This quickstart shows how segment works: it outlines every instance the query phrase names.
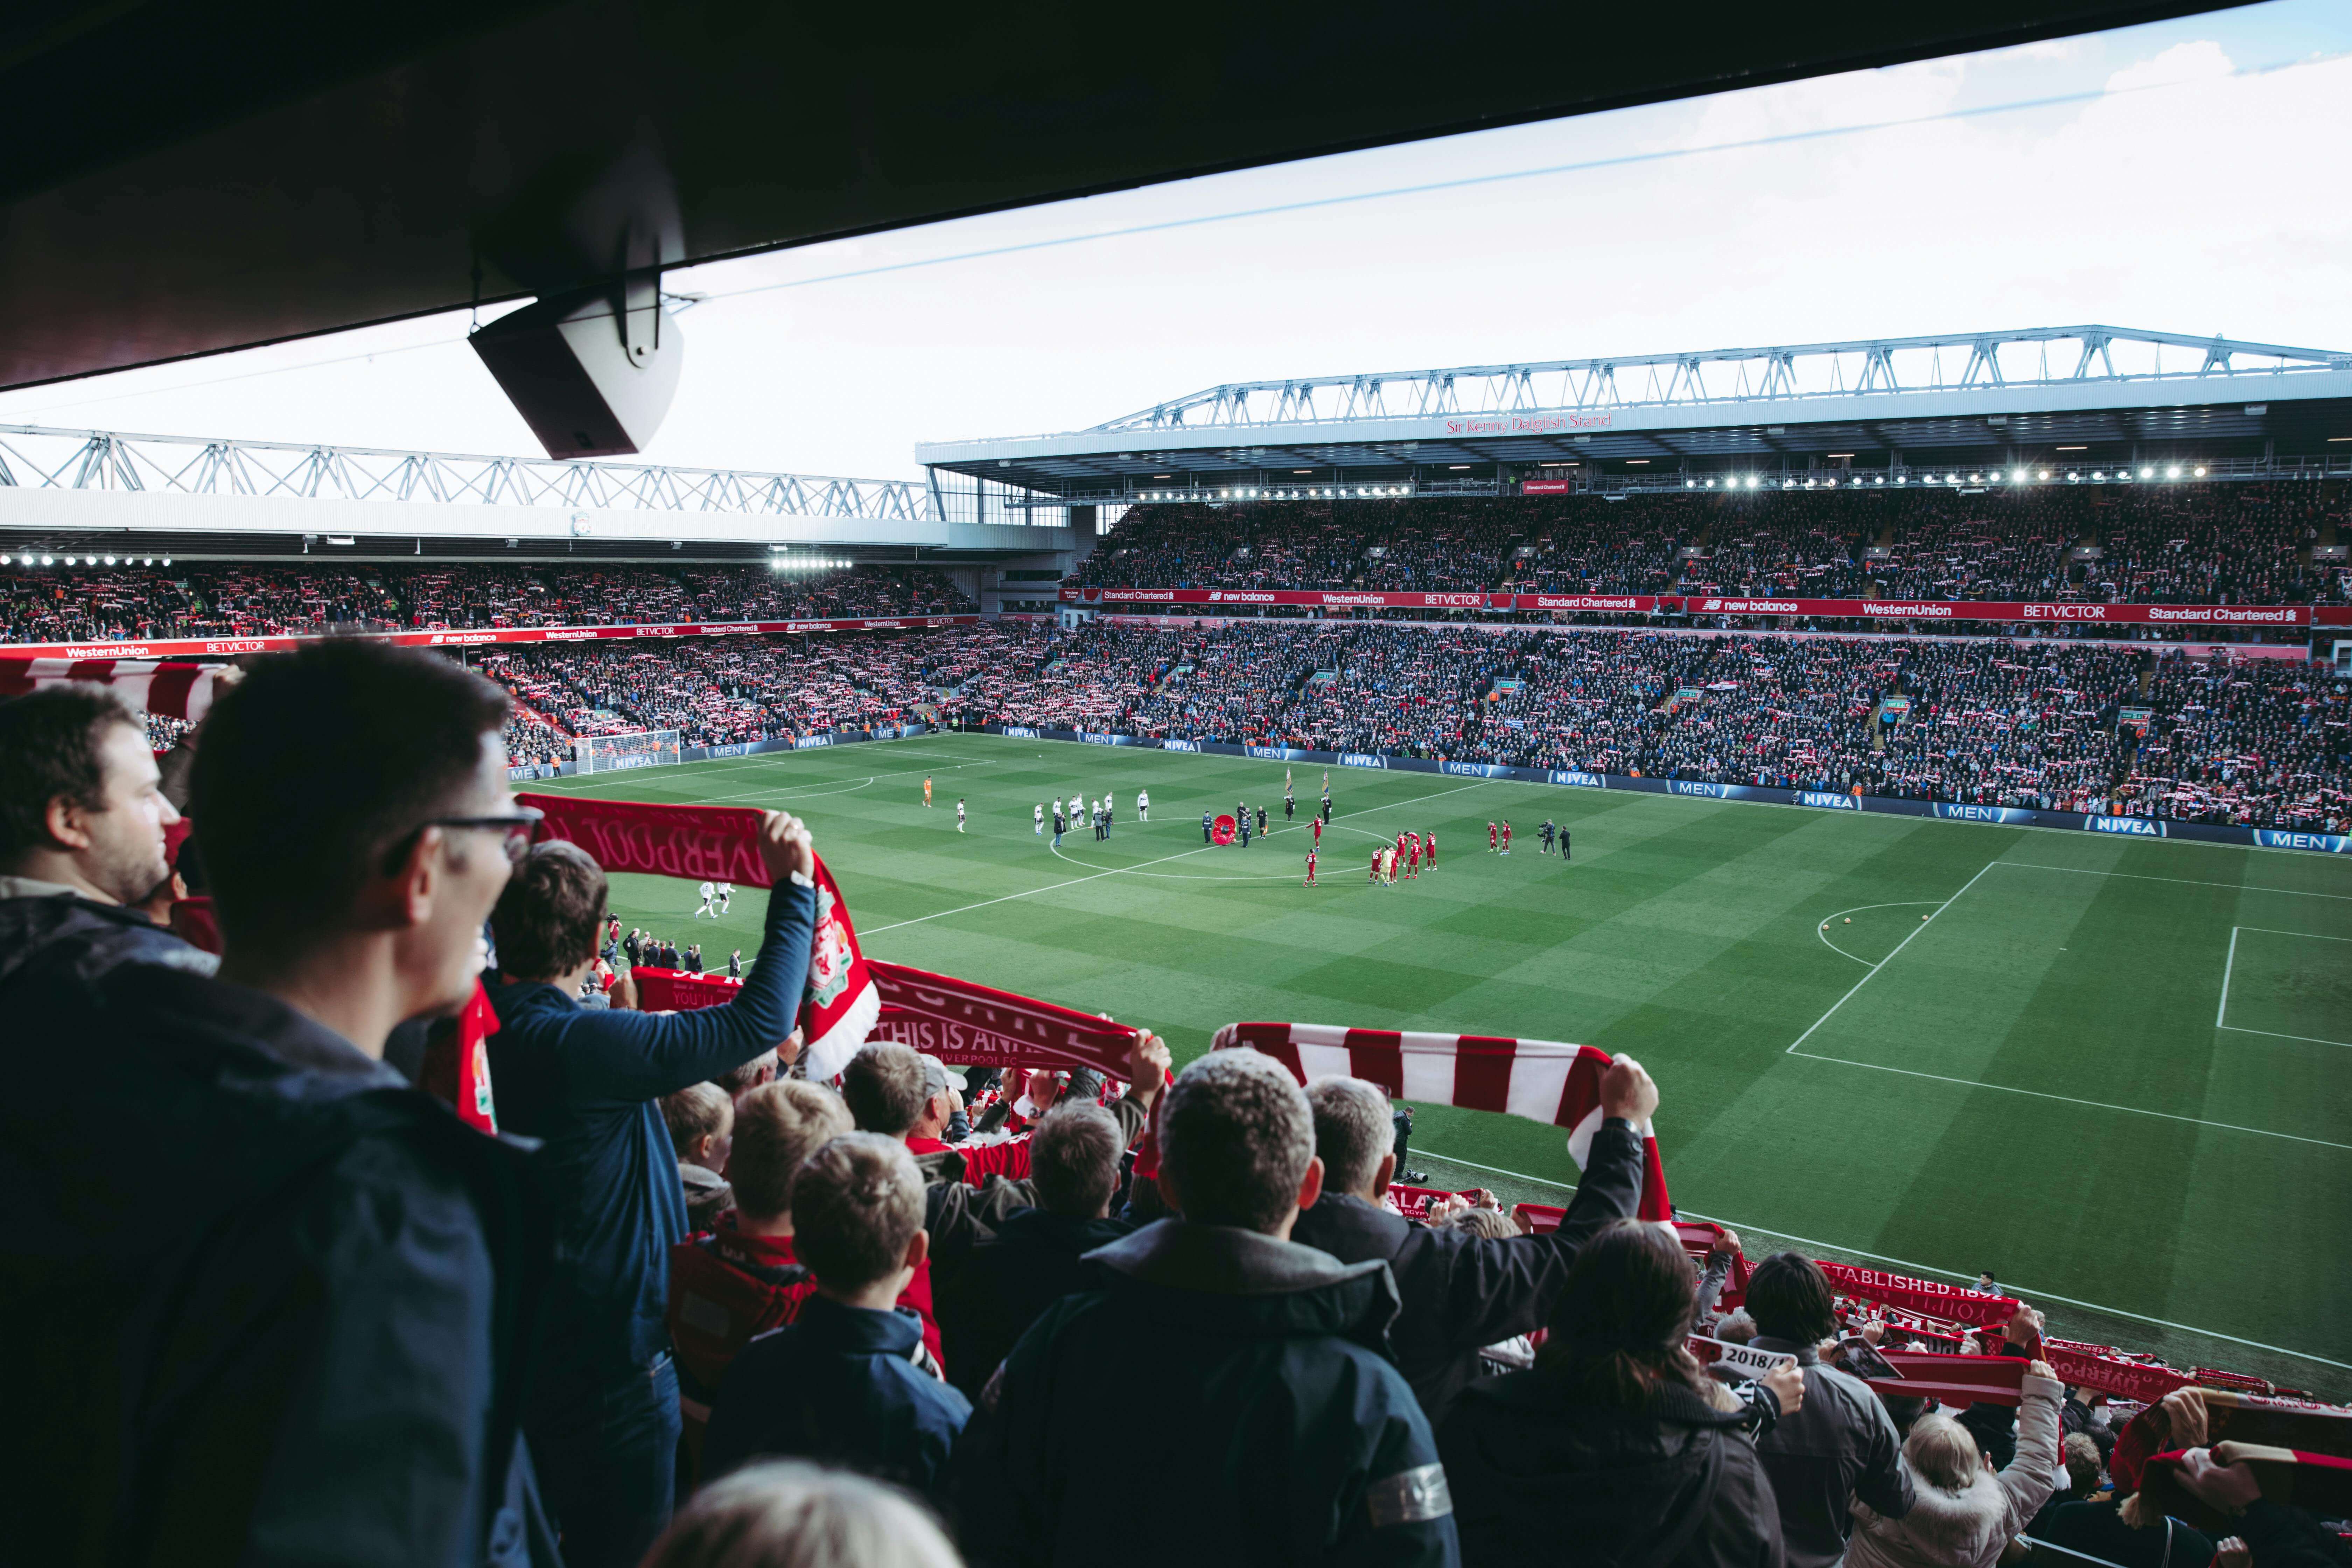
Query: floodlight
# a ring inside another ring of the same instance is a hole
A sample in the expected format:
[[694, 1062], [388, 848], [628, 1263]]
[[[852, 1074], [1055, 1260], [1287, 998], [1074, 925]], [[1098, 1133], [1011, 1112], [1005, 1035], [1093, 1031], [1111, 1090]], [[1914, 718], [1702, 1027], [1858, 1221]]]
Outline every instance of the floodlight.
[[41, 558], [41, 565], [47, 566], [54, 564], [54, 561], [52, 557], [45, 553]]
[[2143, 479], [2154, 478], [2154, 469], [2150, 468], [2142, 468], [2139, 472], [2139, 477]]
[[2076, 471], [2069, 471], [2067, 478], [2070, 482], [2076, 482], [2080, 480], [2081, 477], [2080, 473]]
[[2043, 480], [2048, 480], [2051, 477], [2051, 470], [2046, 469], [2039, 470], [2039, 478]]
[[2193, 469], [2194, 477], [2200, 478], [2206, 477], [2207, 471], [2205, 466], [2198, 466]]
[[2181, 468], [2177, 465], [2168, 468], [2166, 477], [2169, 479], [2176, 479], [2181, 477]]

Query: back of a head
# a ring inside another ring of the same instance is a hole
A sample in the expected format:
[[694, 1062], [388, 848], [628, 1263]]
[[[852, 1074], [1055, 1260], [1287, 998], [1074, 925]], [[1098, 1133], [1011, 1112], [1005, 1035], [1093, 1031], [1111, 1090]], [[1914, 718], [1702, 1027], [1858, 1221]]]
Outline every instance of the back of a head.
[[2067, 1433], [2062, 1447], [2062, 1462], [2068, 1474], [2071, 1495], [2077, 1499], [2087, 1499], [2097, 1490], [2103, 1467], [2096, 1441], [2086, 1433]]
[[535, 845], [509, 877], [491, 917], [499, 963], [504, 975], [517, 980], [552, 980], [589, 962], [595, 954], [608, 897], [608, 879], [592, 857], [576, 844], [562, 840]]
[[1836, 1331], [1834, 1294], [1823, 1271], [1813, 1260], [1797, 1252], [1785, 1250], [1769, 1255], [1753, 1268], [1743, 1304], [1762, 1335], [1799, 1343], [1814, 1343]]
[[887, 1486], [853, 1474], [795, 1462], [772, 1462], [747, 1467], [701, 1489], [681, 1508], [646, 1559], [641, 1568], [961, 1568], [961, 1560], [928, 1511]]
[[11, 873], [31, 851], [63, 847], [52, 840], [46, 817], [50, 804], [60, 797], [92, 812], [102, 808], [107, 784], [103, 750], [110, 728], [126, 726], [143, 736], [146, 730], [139, 715], [105, 686], [74, 680], [46, 686], [0, 705], [0, 874]]
[[1498, 1209], [1486, 1207], [1472, 1207], [1455, 1212], [1446, 1222], [1448, 1226], [1487, 1239], [1513, 1239], [1520, 1234], [1513, 1220]]
[[1305, 1094], [1284, 1067], [1260, 1053], [1244, 1048], [1212, 1052], [1192, 1062], [1164, 1094], [1159, 1139], [1161, 1180], [1188, 1221], [1273, 1233], [1295, 1210], [1301, 1184], [1315, 1155], [1313, 1118]]
[[1672, 1232], [1654, 1223], [1622, 1218], [1610, 1223], [1587, 1242], [1569, 1271], [1550, 1320], [1550, 1334], [1538, 1358], [1542, 1371], [1565, 1380], [1579, 1398], [1627, 1408], [1641, 1405], [1662, 1381], [1697, 1386], [1697, 1368], [1685, 1345], [1696, 1308], [1689, 1259]]
[[206, 718], [193, 773], [191, 807], [226, 941], [289, 952], [305, 950], [317, 935], [341, 931], [360, 889], [425, 819], [459, 805], [500, 743], [509, 701], [499, 688], [440, 656], [370, 640], [337, 638], [256, 660], [243, 681], [215, 702]]
[[902, 1139], [921, 1117], [927, 1100], [922, 1054], [905, 1045], [892, 1042], [873, 1042], [863, 1047], [842, 1069], [842, 1094], [859, 1130]]
[[753, 1221], [776, 1220], [792, 1208], [794, 1177], [804, 1159], [825, 1143], [853, 1131], [852, 1119], [840, 1096], [821, 1086], [798, 1079], [784, 1079], [763, 1085], [743, 1096], [738, 1107], [727, 1174], [740, 1212]]
[[1082, 1101], [1066, 1101], [1055, 1105], [1040, 1121], [1030, 1144], [1031, 1175], [1037, 1188], [1041, 1207], [1051, 1213], [1085, 1218], [1101, 1215], [1118, 1186], [1122, 1142], [1117, 1120], [1100, 1105]]
[[682, 1158], [698, 1139], [726, 1132], [732, 1102], [714, 1083], [691, 1084], [661, 1099], [661, 1110], [675, 1152]]
[[1326, 1190], [1361, 1195], [1372, 1181], [1381, 1157], [1394, 1148], [1394, 1124], [1388, 1095], [1381, 1087], [1361, 1079], [1336, 1076], [1314, 1079], [1305, 1090], [1312, 1112], [1316, 1152], [1324, 1163]]
[[909, 1242], [923, 1225], [926, 1193], [919, 1172], [902, 1140], [876, 1132], [857, 1131], [834, 1138], [803, 1161], [793, 1178], [792, 1198], [795, 1256], [813, 1271], [821, 1286], [835, 1291], [855, 1291], [888, 1278], [903, 1266]]
[[1904, 1457], [1921, 1478], [1943, 1491], [1957, 1494], [1967, 1490], [1981, 1469], [1980, 1450], [1973, 1436], [1955, 1418], [1939, 1413], [1922, 1416], [1913, 1424], [1904, 1444]]

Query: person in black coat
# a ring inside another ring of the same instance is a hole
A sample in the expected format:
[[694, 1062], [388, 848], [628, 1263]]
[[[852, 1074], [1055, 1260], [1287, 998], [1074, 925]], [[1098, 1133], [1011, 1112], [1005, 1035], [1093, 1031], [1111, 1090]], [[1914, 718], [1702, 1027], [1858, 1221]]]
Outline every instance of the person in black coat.
[[1467, 1390], [1439, 1433], [1439, 1449], [1451, 1487], [1465, 1567], [1588, 1564], [1592, 1568], [1782, 1568], [1783, 1550], [1774, 1495], [1748, 1435], [1747, 1407], [1706, 1377], [1685, 1346], [1696, 1309], [1689, 1262], [1672, 1235], [1655, 1225], [1620, 1219], [1589, 1240], [1569, 1273], [1534, 1370], [1486, 1380]]
[[[0, 1230], [9, 1237], [0, 1333], [19, 1361], [0, 1452], [1, 1557], [29, 1563], [417, 1564], [557, 1560], [517, 1433], [551, 1234], [520, 1149], [474, 1131], [381, 1062], [387, 1037], [404, 1018], [455, 1014], [474, 994], [481, 926], [536, 818], [513, 805], [499, 743], [508, 705], [498, 689], [436, 655], [341, 640], [266, 659], [211, 712], [194, 791], [226, 951], [219, 979], [144, 963], [40, 978], [10, 998], [9, 1094], [0, 1098]], [[398, 740], [387, 748], [381, 724], [398, 713]]]
[[1636, 1127], [1655, 1110], [1657, 1088], [1637, 1061], [1620, 1055], [1602, 1078], [1603, 1123], [1592, 1139], [1582, 1182], [1559, 1229], [1546, 1236], [1493, 1239], [1451, 1226], [1434, 1227], [1408, 1221], [1381, 1205], [1397, 1165], [1389, 1098], [1381, 1087], [1355, 1078], [1322, 1078], [1307, 1087], [1327, 1184], [1320, 1200], [1300, 1214], [1292, 1237], [1349, 1262], [1384, 1260], [1395, 1277], [1402, 1305], [1390, 1337], [1395, 1358], [1433, 1424], [1442, 1424], [1455, 1397], [1479, 1374], [1479, 1350], [1542, 1327], [1582, 1244], [1603, 1225], [1636, 1213], [1643, 1177], [1643, 1141]]
[[1109, 1111], [1092, 1103], [1064, 1101], [1043, 1117], [1030, 1142], [1031, 1173], [1040, 1205], [1016, 1211], [998, 1225], [993, 1235], [971, 1247], [961, 1266], [944, 1276], [934, 1300], [949, 1380], [974, 1400], [1030, 1324], [1061, 1297], [1101, 1286], [1102, 1275], [1083, 1255], [1129, 1235], [1134, 1226], [1108, 1215], [1118, 1182], [1123, 1130]]

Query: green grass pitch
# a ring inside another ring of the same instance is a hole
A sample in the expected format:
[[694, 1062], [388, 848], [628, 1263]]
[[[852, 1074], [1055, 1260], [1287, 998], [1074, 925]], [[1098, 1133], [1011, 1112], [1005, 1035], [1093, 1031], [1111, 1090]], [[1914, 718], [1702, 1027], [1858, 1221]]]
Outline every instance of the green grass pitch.
[[[1677, 1205], [1739, 1226], [1752, 1256], [1779, 1244], [1954, 1279], [1990, 1267], [2007, 1288], [2050, 1309], [2053, 1331], [2257, 1373], [2303, 1389], [2352, 1395], [2352, 865], [2291, 853], [1338, 768], [1319, 890], [1301, 888], [1307, 816], [1325, 770], [1297, 763], [1297, 825], [1279, 821], [1285, 763], [949, 734], [564, 781], [551, 787], [606, 797], [785, 807], [807, 819], [872, 953], [1153, 1026], [1185, 1060], [1223, 1023], [1254, 1018], [1577, 1040], [1640, 1058], [1663, 1087], [1658, 1134]], [[1577, 1175], [1559, 1131], [1498, 1115], [1419, 1107], [1414, 1152], [1443, 1180], [1552, 1202]], [[623, 922], [702, 944], [712, 967], [756, 942], [764, 894], [740, 893], [726, 921], [695, 920], [688, 884], [620, 876], [613, 896]], [[1113, 839], [1075, 830], [1058, 853], [1032, 830], [1032, 806], [1076, 794], [1119, 801]], [[1438, 867], [1391, 889], [1366, 884], [1371, 844], [1405, 827], [1439, 836]], [[1265, 804], [1276, 830], [1247, 848], [1202, 847], [1201, 812]], [[1534, 828], [1547, 816], [1573, 828], [1573, 860], [1540, 855]], [[1507, 815], [1518, 831], [1511, 857], [1487, 852], [1486, 823]], [[1134, 820], [1137, 790], [1151, 792], [1151, 822]]]

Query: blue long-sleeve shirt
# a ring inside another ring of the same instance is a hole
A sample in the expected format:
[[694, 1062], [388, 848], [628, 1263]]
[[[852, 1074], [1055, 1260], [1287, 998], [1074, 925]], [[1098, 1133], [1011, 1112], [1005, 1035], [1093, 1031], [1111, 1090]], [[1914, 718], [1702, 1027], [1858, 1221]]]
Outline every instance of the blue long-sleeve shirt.
[[807, 973], [815, 904], [814, 887], [789, 879], [772, 889], [759, 960], [737, 998], [727, 1005], [666, 1015], [584, 1009], [555, 984], [525, 982], [490, 986], [489, 996], [501, 1026], [488, 1046], [502, 1128], [542, 1140], [539, 1171], [558, 1214], [557, 1271], [547, 1316], [548, 1366], [597, 1378], [623, 1376], [649, 1363], [666, 1346], [665, 1313], [669, 1248], [688, 1234], [677, 1166], [657, 1104], [659, 1097], [734, 1068], [780, 1043], [793, 1028]]

